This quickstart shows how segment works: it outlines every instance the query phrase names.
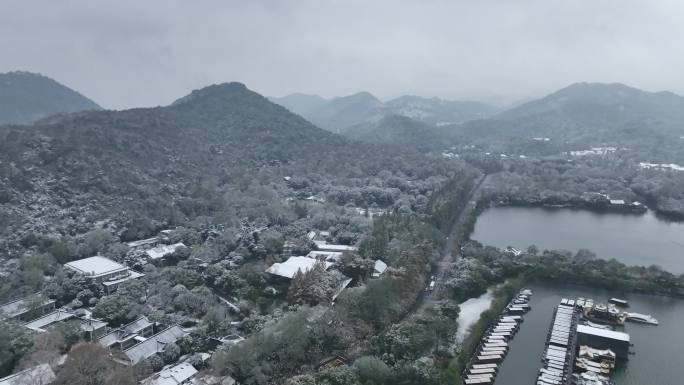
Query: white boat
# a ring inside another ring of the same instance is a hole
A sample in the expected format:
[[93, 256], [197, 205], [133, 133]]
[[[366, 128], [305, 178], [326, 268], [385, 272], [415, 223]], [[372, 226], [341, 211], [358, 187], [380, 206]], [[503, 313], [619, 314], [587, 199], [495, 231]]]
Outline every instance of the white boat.
[[626, 307], [630, 306], [629, 305], [627, 301], [625, 300], [613, 297], [608, 300], [609, 302], [619, 306]]
[[628, 313], [630, 312], [626, 313], [627, 317], [626, 319], [629, 321], [658, 325], [658, 320], [651, 316], [652, 315], [648, 315], [637, 313]]

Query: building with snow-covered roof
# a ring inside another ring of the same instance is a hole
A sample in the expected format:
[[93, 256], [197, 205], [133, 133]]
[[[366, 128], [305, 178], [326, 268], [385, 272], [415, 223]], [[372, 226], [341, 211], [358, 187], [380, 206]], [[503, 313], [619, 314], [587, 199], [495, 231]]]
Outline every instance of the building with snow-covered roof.
[[104, 334], [107, 326], [107, 322], [91, 318], [82, 318], [77, 316], [72, 312], [58, 309], [24, 324], [24, 326], [32, 330], [40, 332], [45, 332], [57, 324], [62, 322], [75, 320], [79, 322], [79, 327], [84, 337], [88, 340], [93, 340]]
[[318, 260], [321, 260], [331, 262], [336, 262], [342, 257], [343, 253], [334, 251], [310, 251], [306, 257]]
[[618, 358], [627, 359], [629, 354], [630, 340], [630, 335], [627, 333], [599, 328], [586, 325], [577, 325], [577, 340], [579, 345], [587, 345], [599, 349], [609, 349], [615, 352]]
[[381, 276], [387, 268], [387, 264], [383, 262], [383, 261], [379, 259], [375, 261], [374, 270], [372, 274], [372, 277], [377, 278]]
[[55, 310], [55, 300], [52, 300], [38, 293], [34, 295], [14, 300], [1, 305], [0, 306], [0, 318], [5, 318], [23, 321], [28, 321]]
[[185, 248], [186, 246], [182, 243], [177, 243], [170, 245], [160, 245], [156, 247], [150, 249], [145, 252], [146, 256], [151, 260], [155, 260], [163, 258], [166, 256], [175, 252], [180, 248]]
[[318, 250], [323, 251], [332, 252], [336, 252], [355, 251], [357, 248], [353, 246], [345, 245], [333, 244], [329, 244], [324, 241], [314, 241], [315, 244]]
[[305, 272], [313, 268], [316, 263], [324, 263], [326, 271], [334, 263], [320, 261], [310, 258], [302, 256], [297, 256], [295, 257], [290, 257], [287, 261], [280, 263], [275, 263], [265, 271], [268, 273], [291, 279], [293, 278], [297, 271]]
[[123, 350], [139, 342], [141, 337], [146, 338], [152, 335], [154, 324], [146, 316], [142, 316], [132, 322], [114, 330], [100, 337], [97, 342], [104, 347]]
[[154, 237], [146, 239], [145, 239], [129, 242], [126, 244], [130, 249], [137, 250], [141, 250], [146, 248], [153, 247], [157, 245], [159, 241], [158, 237]]
[[86, 276], [92, 279], [95, 279], [101, 282], [113, 275], [129, 271], [128, 267], [107, 258], [100, 256], [94, 256], [92, 257], [86, 258], [66, 263], [64, 266], [70, 269]]
[[163, 351], [164, 347], [171, 343], [174, 343], [187, 334], [178, 326], [174, 325], [155, 334], [135, 345], [134, 345], [123, 351], [123, 353], [127, 360], [126, 363], [130, 365], [135, 365], [143, 360]]
[[35, 366], [0, 379], [0, 385], [48, 385], [54, 382], [56, 378], [56, 376], [49, 364], [41, 364], [36, 366]]
[[173, 385], [190, 384], [193, 377], [199, 372], [188, 362], [184, 362], [165, 369], [141, 381], [141, 385]]
[[126, 281], [144, 276], [145, 275], [131, 270], [126, 266], [107, 258], [100, 256], [95, 256], [66, 263], [64, 266], [94, 281], [102, 284], [108, 294], [116, 290], [120, 284]]
[[32, 330], [42, 332], [46, 331], [49, 327], [59, 322], [68, 321], [66, 320], [76, 319], [76, 315], [71, 312], [59, 309], [42, 316], [24, 324], [24, 326]]
[[195, 376], [192, 380], [192, 385], [236, 385], [236, 380], [229, 376], [224, 376], [220, 377], [207, 374], [203, 374], [205, 375]]

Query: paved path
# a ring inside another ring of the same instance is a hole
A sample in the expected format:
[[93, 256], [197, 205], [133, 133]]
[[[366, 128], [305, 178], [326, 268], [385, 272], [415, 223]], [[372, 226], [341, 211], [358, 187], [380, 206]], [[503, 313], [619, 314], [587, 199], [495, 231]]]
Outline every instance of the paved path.
[[449, 230], [449, 235], [446, 240], [441, 259], [431, 273], [435, 278], [435, 286], [433, 291], [424, 291], [419, 298], [415, 307], [416, 310], [422, 309], [431, 304], [440, 297], [449, 264], [456, 260], [460, 252], [460, 241], [458, 238], [458, 232], [462, 222], [475, 207], [481, 192], [481, 188], [489, 175], [483, 175], [477, 182], [471, 191], [468, 197], [468, 201], [456, 214]]

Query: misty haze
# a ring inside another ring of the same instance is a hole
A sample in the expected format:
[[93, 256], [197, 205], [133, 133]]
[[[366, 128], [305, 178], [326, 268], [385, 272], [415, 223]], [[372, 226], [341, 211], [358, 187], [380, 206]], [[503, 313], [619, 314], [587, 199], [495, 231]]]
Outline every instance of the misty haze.
[[0, 11], [0, 229], [0, 385], [671, 385], [682, 384], [684, 297], [684, 55], [684, 3], [672, 1], [396, 1], [120, 1], [114, 2], [7, 0]]

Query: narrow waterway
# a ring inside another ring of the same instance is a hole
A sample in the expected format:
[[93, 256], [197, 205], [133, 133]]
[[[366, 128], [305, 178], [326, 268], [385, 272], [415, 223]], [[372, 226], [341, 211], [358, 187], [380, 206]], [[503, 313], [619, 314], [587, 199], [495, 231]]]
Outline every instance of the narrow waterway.
[[605, 259], [614, 258], [626, 264], [647, 266], [655, 264], [673, 273], [684, 273], [684, 223], [661, 220], [650, 211], [642, 214], [597, 213], [585, 210], [558, 209], [520, 207], [496, 207], [487, 210], [478, 217], [472, 238], [484, 244], [504, 248], [508, 246], [524, 249], [534, 244], [541, 250], [550, 249], [576, 251], [581, 248], [592, 250], [600, 257]]
[[620, 363], [611, 376], [618, 385], [672, 385], [684, 383], [684, 354], [682, 350], [684, 338], [680, 325], [684, 319], [684, 300], [664, 297], [598, 290], [586, 287], [542, 284], [528, 285], [534, 292], [531, 302], [532, 310], [526, 314], [520, 330], [510, 344], [510, 351], [500, 368], [495, 385], [529, 385], [534, 383], [541, 364], [541, 358], [554, 307], [558, 305], [561, 298], [575, 298], [579, 297], [592, 298], [598, 301], [604, 301], [613, 296], [627, 299], [630, 304], [629, 311], [651, 314], [661, 322], [658, 326], [634, 323], [627, 323], [622, 331], [629, 332], [633, 346], [630, 350], [636, 353], [627, 361]]
[[489, 308], [493, 299], [493, 289], [490, 288], [479, 297], [469, 299], [459, 304], [460, 310], [458, 318], [458, 327], [456, 335], [457, 342], [462, 342], [468, 333], [470, 327], [479, 320], [481, 313]]

